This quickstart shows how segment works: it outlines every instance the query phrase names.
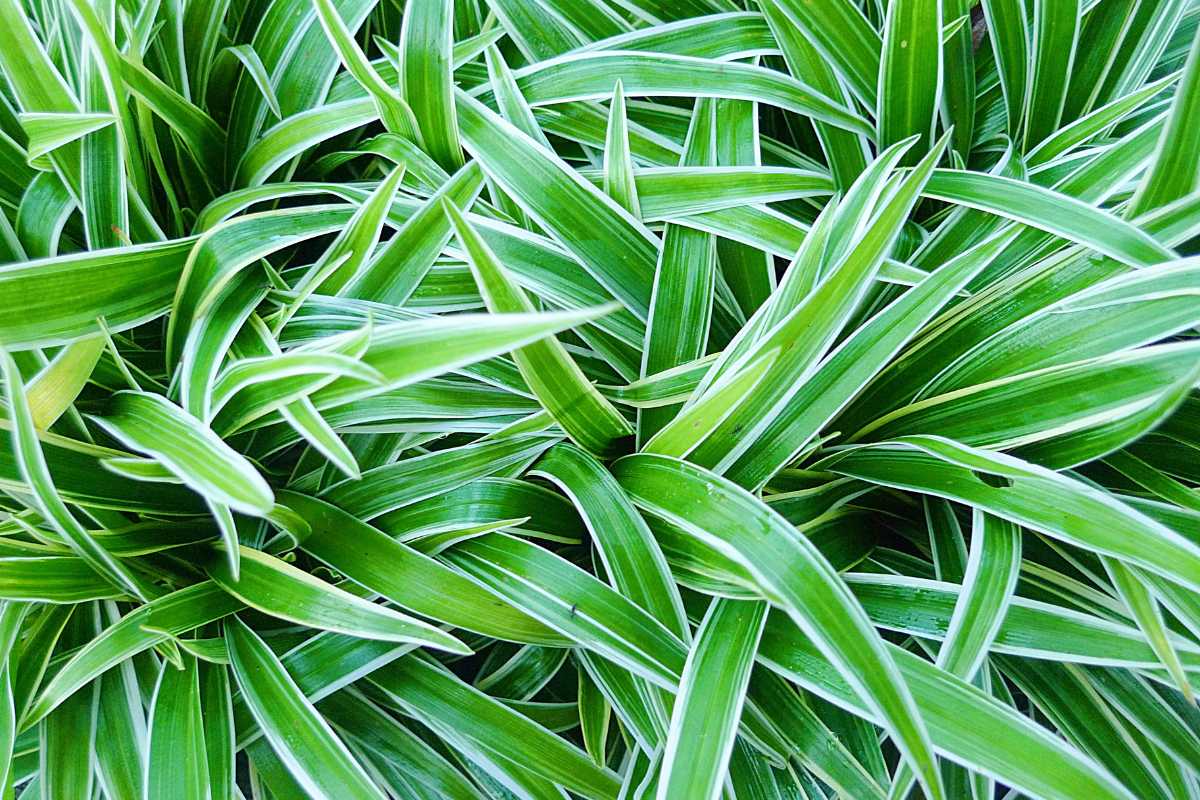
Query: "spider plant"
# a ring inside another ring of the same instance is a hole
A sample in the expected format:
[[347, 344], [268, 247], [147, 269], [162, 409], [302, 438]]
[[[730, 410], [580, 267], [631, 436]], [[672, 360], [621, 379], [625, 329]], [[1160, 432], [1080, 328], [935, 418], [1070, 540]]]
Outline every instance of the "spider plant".
[[1200, 339], [1200, 3], [1195, 0], [0, 0], [0, 797], [51, 800], [625, 800], [1200, 799]]

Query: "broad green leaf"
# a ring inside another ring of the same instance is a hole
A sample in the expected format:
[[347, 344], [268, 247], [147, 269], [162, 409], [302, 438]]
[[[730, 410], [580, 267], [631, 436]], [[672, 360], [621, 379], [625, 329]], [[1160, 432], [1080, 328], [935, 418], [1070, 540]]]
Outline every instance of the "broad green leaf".
[[[921, 396], [941, 393], [1022, 372], [1114, 353], [1159, 341], [1191, 325], [1191, 301], [1197, 265], [1189, 259], [1146, 270], [1130, 270], [1092, 284], [1059, 300], [1053, 293], [1040, 301], [1045, 304], [1005, 325], [963, 352], [921, 388]], [[1039, 302], [1036, 285], [1031, 287], [1031, 306]], [[1046, 341], [1058, 341], [1065, 346], [1047, 347]]]
[[[45, 800], [61, 797], [90, 797], [94, 786], [94, 776], [91, 759], [95, 744], [96, 722], [96, 695], [97, 687], [93, 685], [75, 694], [39, 723], [39, 764], [42, 781], [41, 797]], [[85, 642], [94, 629], [95, 607], [90, 604], [83, 607], [68, 621], [63, 643], [69, 647]]]
[[1014, 525], [977, 510], [974, 516], [971, 543], [961, 593], [943, 645], [938, 654], [938, 666], [969, 681], [976, 674], [986, 658], [987, 652], [1005, 618], [1016, 585], [1021, 557], [1021, 533]]
[[717, 598], [712, 603], [696, 634], [696, 640], [684, 669], [665, 747], [658, 796], [668, 800], [691, 798], [715, 800], [722, 792], [759, 638], [766, 620], [767, 604], [761, 601], [741, 601]]
[[147, 393], [127, 391], [116, 394], [105, 415], [92, 417], [96, 423], [124, 444], [156, 459], [186, 484], [213, 502], [221, 503], [241, 512], [260, 516], [269, 512], [274, 502], [272, 490], [252, 464], [217, 437], [207, 426], [161, 396]]
[[[96, 757], [97, 779], [109, 796], [120, 798], [140, 798], [143, 792], [146, 758], [145, 747], [147, 734], [145, 716], [139, 682], [131, 661], [126, 661], [116, 669], [106, 672], [98, 678], [99, 692], [97, 718]], [[105, 604], [103, 618], [110, 622], [118, 618], [115, 604]]]
[[211, 795], [202, 719], [198, 661], [186, 656], [182, 670], [164, 660], [149, 709], [148, 743], [149, 747], [144, 798], [151, 800], [174, 798], [181, 800], [204, 800]]
[[[759, 440], [763, 430], [813, 373], [847, 319], [854, 312], [871, 285], [885, 255], [899, 233], [900, 220], [911, 209], [947, 143], [945, 137], [903, 181], [849, 250], [793, 308], [779, 308], [782, 319], [768, 329], [765, 325], [741, 355], [716, 364], [709, 375], [720, 375], [720, 368], [742, 367], [769, 350], [779, 348], [780, 352], [756, 391], [692, 452], [690, 460], [721, 472]], [[868, 183], [859, 187], [868, 191], [882, 191], [882, 184], [869, 186], [870, 170], [863, 174]], [[892, 157], [898, 157], [904, 150], [904, 143], [892, 149]], [[771, 309], [765, 308], [759, 312], [768, 320]], [[854, 205], [839, 211], [852, 214]]]
[[1076, 0], [1036, 0], [1029, 6], [1032, 10], [1029, 35], [1030, 61], [1028, 83], [1024, 114], [1024, 139], [1027, 147], [1040, 143], [1059, 127], [1078, 39], [1082, 4]]
[[339, 380], [313, 393], [312, 400], [321, 410], [397, 389], [492, 357], [558, 332], [589, 322], [613, 310], [612, 306], [575, 311], [548, 312], [539, 314], [456, 315], [448, 317], [424, 318], [378, 326], [372, 332], [371, 343], [361, 360], [384, 376], [383, 385], [366, 387], [358, 380]]
[[442, 558], [566, 637], [663, 688], [673, 688], [681, 670], [684, 650], [678, 637], [634, 603], [569, 562], [538, 546], [505, 534], [490, 534], [466, 541], [445, 552]]
[[[800, 76], [814, 88], [832, 98], [840, 98], [849, 103], [848, 91], [839, 79], [838, 61], [830, 62], [822, 53], [813, 35], [828, 37], [851, 34], [849, 28], [844, 26], [805, 35], [806, 28], [797, 25], [788, 15], [790, 10], [795, 14], [813, 13], [813, 4], [804, 5], [790, 0], [769, 0], [761, 5], [764, 14], [789, 70], [793, 76]], [[867, 165], [867, 153], [863, 137], [824, 122], [819, 122], [814, 125], [838, 188], [848, 188]], [[858, 34], [865, 36], [870, 46], [850, 53], [838, 50], [837, 59], [865, 58], [874, 60], [869, 81], [870, 96], [875, 97], [879, 67], [880, 42], [878, 34], [868, 26]], [[814, 13], [834, 12], [853, 7], [848, 4], [830, 3]]]
[[25, 711], [21, 724], [25, 728], [39, 721], [79, 689], [112, 667], [164, 641], [171, 635], [180, 635], [233, 613], [244, 607], [209, 580], [160, 597], [128, 613], [76, 651], [40, 690], [36, 698]]
[[1097, 487], [1007, 455], [979, 450], [936, 436], [917, 436], [857, 448], [835, 455], [827, 467], [833, 471], [866, 480], [909, 489], [968, 503], [1005, 519], [1154, 572], [1184, 586], [1200, 586], [1200, 547]]
[[[1153, 649], [1137, 628], [1056, 604], [1013, 596], [1010, 600], [1002, 622], [989, 646], [991, 653], [1002, 653], [1027, 658], [1138, 669], [1156, 667], [1159, 661]], [[934, 638], [944, 637], [962, 594], [959, 585], [903, 576], [859, 573], [847, 576], [848, 583], [872, 620], [884, 629]], [[1185, 662], [1191, 666], [1195, 657], [1194, 652], [1181, 636], [1172, 636], [1172, 642]]]
[[851, 87], [859, 101], [870, 108], [876, 105], [877, 83], [881, 70], [882, 39], [863, 14], [858, 5], [848, 0], [833, 0], [828, 3], [807, 3], [800, 0], [782, 0], [777, 4], [787, 18], [818, 50], [838, 74], [839, 78]]
[[454, 3], [449, 0], [418, 0], [406, 8], [400, 38], [401, 94], [409, 104], [427, 150], [444, 169], [454, 170], [463, 163], [454, 107], [452, 64]]
[[253, 631], [237, 618], [224, 628], [230, 652], [232, 670], [244, 700], [262, 729], [266, 740], [294, 779], [311, 797], [331, 799], [350, 796], [383, 800], [385, 796], [374, 784], [327, 723], [305, 697], [279, 660]]
[[586, 671], [581, 669], [578, 673], [577, 701], [579, 712], [579, 723], [585, 749], [597, 765], [602, 767], [605, 765], [607, 744], [611, 717], [611, 706]]
[[957, 170], [942, 169], [935, 172], [925, 189], [926, 196], [981, 210], [1022, 223], [1088, 247], [1128, 265], [1138, 267], [1151, 266], [1174, 258], [1172, 252], [1156, 242], [1142, 230], [1111, 215], [1065, 195], [1009, 178]]
[[619, 79], [614, 86], [607, 126], [604, 153], [604, 179], [603, 188], [605, 193], [636, 218], [642, 218], [634, 175], [634, 166], [630, 150], [626, 104], [622, 85]]
[[109, 113], [52, 113], [23, 113], [19, 118], [28, 138], [27, 156], [31, 164], [68, 143], [76, 142], [89, 134], [102, 129], [114, 123], [116, 119]]
[[453, 231], [441, 205], [450, 202], [469, 208], [483, 186], [483, 177], [477, 164], [473, 163], [465, 166], [441, 186], [406, 222], [370, 262], [357, 272], [355, 279], [339, 287], [339, 293], [347, 297], [397, 304], [404, 304], [427, 274], [439, 254], [451, 238]]
[[558, 485], [575, 505], [588, 529], [613, 586], [640, 606], [685, 642], [690, 635], [678, 591], [672, 582], [669, 569], [655, 539], [627, 496], [601, 463], [583, 451], [566, 444], [559, 444], [548, 451], [533, 467], [532, 474], [542, 476]]
[[[533, 106], [577, 100], [604, 99], [611, 95], [613, 80], [620, 78], [625, 96], [658, 95], [683, 95], [695, 97], [719, 97], [750, 100], [773, 105], [869, 136], [872, 132], [862, 118], [850, 109], [799, 81], [759, 67], [734, 63], [720, 63], [679, 55], [612, 52], [582, 53], [567, 55], [520, 70], [516, 73], [517, 83], [528, 102]], [[481, 93], [480, 98], [485, 104], [489, 101], [488, 93]]]
[[[640, 372], [642, 376], [662, 371], [691, 361], [704, 355], [710, 332], [717, 283], [716, 240], [711, 235], [694, 229], [668, 224], [664, 231], [655, 275]], [[680, 166], [708, 166], [716, 163], [716, 108], [714, 100], [701, 99], [695, 103]], [[652, 437], [675, 416], [671, 408], [640, 410], [638, 417], [638, 441], [643, 442]]]
[[90, 377], [101, 356], [105, 343], [103, 336], [80, 340], [65, 347], [31, 380], [26, 388], [26, 394], [35, 427], [45, 431], [65, 412], [69, 409]]
[[[915, 699], [939, 751], [964, 767], [988, 771], [1005, 783], [1035, 796], [1084, 796], [1129, 799], [1135, 796], [1098, 763], [1006, 705], [926, 661], [893, 645], [889, 650]], [[786, 620], [779, 626], [770, 618], [760, 643], [759, 659], [776, 672], [856, 714], [870, 714], [812, 644]]]
[[[987, 660], [988, 652], [1004, 620], [1016, 586], [1021, 559], [1021, 532], [1014, 524], [976, 510], [973, 517], [971, 545], [961, 590], [945, 638], [938, 652], [937, 665], [948, 672], [969, 681], [973, 680]], [[903, 787], [912, 787], [911, 772], [894, 777], [892, 795], [897, 796], [904, 794]]]
[[[310, 524], [310, 534], [299, 543], [305, 551], [362, 586], [413, 612], [463, 628], [506, 640], [563, 646], [566, 639], [537, 622], [520, 609], [503, 602], [494, 594], [470, 579], [326, 503], [287, 491], [280, 497]], [[344, 533], [353, 529], [355, 536], [354, 547], [348, 547]]]
[[369, 520], [484, 477], [531, 462], [554, 443], [554, 439], [543, 434], [498, 438], [399, 460], [368, 470], [361, 479], [341, 481], [329, 487], [321, 494], [322, 500], [344, 509], [357, 517]]
[[[233, 797], [235, 778], [235, 736], [232, 703], [231, 680], [228, 669], [223, 665], [201, 665], [200, 676], [201, 705], [203, 717], [203, 730], [206, 749], [207, 768], [212, 797], [216, 800]], [[228, 651], [226, 647], [225, 656], [228, 661]]]
[[414, 642], [457, 653], [470, 653], [469, 649], [455, 638], [424, 622], [354, 595], [267, 554], [242, 546], [239, 560], [240, 566], [238, 577], [233, 577], [226, 562], [218, 558], [207, 570], [215, 582], [240, 601], [259, 611], [306, 626], [360, 637], [396, 642]]
[[656, 239], [635, 217], [575, 173], [564, 161], [474, 100], [458, 95], [458, 117], [464, 145], [491, 178], [512, 197], [524, 212], [565, 247], [601, 285], [616, 297], [641, 320], [647, 317], [657, 253]]
[[[14, 263], [0, 267], [0, 338], [8, 349], [18, 350], [69, 343], [95, 331], [96, 317], [103, 317], [113, 332], [118, 332], [159, 316], [168, 309], [188, 253], [195, 242], [193, 238], [93, 252], [76, 253], [48, 259]], [[63, 297], [77, 298], [77, 302], [63, 303]]]
[[1140, 629], [1146, 637], [1183, 695], [1191, 702], [1195, 702], [1191, 686], [1187, 678], [1182, 664], [1170, 641], [1168, 631], [1158, 603], [1147, 586], [1135, 571], [1116, 559], [1105, 559], [1105, 569], [1115, 588]]
[[[975, 72], [974, 38], [970, 23], [970, 13], [974, 4], [968, 0], [945, 0], [942, 10], [942, 16], [945, 27], [942, 33], [942, 109], [948, 127], [953, 126], [953, 148], [964, 160], [969, 156], [974, 137], [977, 87]], [[957, 30], [948, 32], [957, 25]]]
[[949, 262], [863, 325], [828, 357], [801, 392], [802, 400], [784, 410], [763, 433], [761, 446], [745, 454], [729, 468], [726, 476], [744, 486], [759, 487], [800, 452], [829, 420], [854, 397], [897, 351], [944, 305], [992, 260], [1011, 239], [1007, 236], [998, 236]]
[[1115, 755], [1109, 768], [1118, 779], [1140, 797], [1167, 797], [1162, 776], [1155, 773], [1147, 757], [1140, 752], [1134, 740], [1122, 728], [1095, 693], [1091, 691], [1077, 669], [1055, 665], [1046, 665], [1037, 670], [1030, 670], [1028, 663], [1002, 658], [999, 668], [1040, 712], [1053, 722], [1073, 744], [1082, 750], [1106, 758]]
[[84, 559], [67, 556], [46, 556], [26, 558], [0, 558], [0, 596], [7, 600], [29, 600], [62, 603], [76, 603], [89, 600], [120, 598], [125, 594], [96, 572]]
[[940, 42], [943, 20], [942, 0], [893, 0], [888, 5], [879, 72], [879, 84], [876, 114], [880, 147], [886, 147], [914, 136], [920, 137], [905, 155], [906, 163], [914, 163], [932, 147], [943, 76], [943, 50]]
[[743, 368], [718, 379], [696, 403], [687, 407], [643, 444], [639, 451], [680, 458], [686, 458], [704, 436], [710, 433], [753, 396], [760, 383], [779, 355], [779, 348], [766, 352]]
[[989, 38], [996, 63], [1005, 105], [1008, 136], [1015, 138], [1022, 132], [1028, 89], [1029, 62], [1031, 47], [1027, 5], [1019, 0], [982, 0], [982, 7], [989, 31]]
[[282, 118], [282, 112], [269, 76], [257, 52], [251, 44], [226, 47], [226, 51], [236, 58], [241, 62], [259, 90], [276, 118]]
[[[1117, 421], [1143, 410], [1180, 382], [1190, 383], [1197, 364], [1196, 355], [1177, 345], [1161, 345], [1005, 377], [922, 400], [880, 418], [863, 429], [848, 436], [848, 441], [878, 440], [931, 432], [974, 446], [1005, 450], [1063, 435], [1104, 422]], [[954, 422], [969, 417], [975, 422], [969, 429]], [[1038, 400], [1048, 397], [1056, 399], [1030, 407]]]
[[1113, 125], [1127, 115], [1132, 113], [1177, 81], [1178, 75], [1169, 75], [1135, 92], [1121, 98], [1061, 128], [1043, 140], [1026, 154], [1025, 163], [1031, 167], [1047, 162], [1079, 145]]

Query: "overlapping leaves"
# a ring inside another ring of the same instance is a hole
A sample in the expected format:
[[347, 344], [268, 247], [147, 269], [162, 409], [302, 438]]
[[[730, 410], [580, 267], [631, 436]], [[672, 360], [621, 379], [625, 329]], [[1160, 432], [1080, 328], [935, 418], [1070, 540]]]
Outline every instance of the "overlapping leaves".
[[743, 800], [854, 798], [1192, 798], [1200, 776], [1200, 723], [1191, 682], [1200, 670], [1200, 349], [1200, 264], [1200, 6], [1193, 2], [962, 0], [313, 0], [145, 2], [0, 0], [0, 729], [0, 795], [50, 798], [419, 798]]

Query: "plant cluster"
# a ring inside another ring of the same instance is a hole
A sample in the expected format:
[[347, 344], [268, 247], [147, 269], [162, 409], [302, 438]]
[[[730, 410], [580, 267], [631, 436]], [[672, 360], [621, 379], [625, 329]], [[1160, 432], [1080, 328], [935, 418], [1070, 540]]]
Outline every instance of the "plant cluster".
[[1200, 214], [1200, 3], [1195, 0], [0, 0], [0, 797], [54, 800], [832, 800], [950, 799], [1195, 800], [1200, 794], [1200, 460]]

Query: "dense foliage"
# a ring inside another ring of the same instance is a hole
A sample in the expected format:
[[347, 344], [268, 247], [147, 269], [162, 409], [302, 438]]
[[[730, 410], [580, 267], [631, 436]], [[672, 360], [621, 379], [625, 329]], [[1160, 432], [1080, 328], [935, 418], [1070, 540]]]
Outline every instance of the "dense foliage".
[[1200, 239], [1200, 3], [1195, 0], [0, 0], [0, 756], [0, 796], [62, 800], [407, 800], [789, 800], [947, 798], [1200, 799], [1200, 450]]

